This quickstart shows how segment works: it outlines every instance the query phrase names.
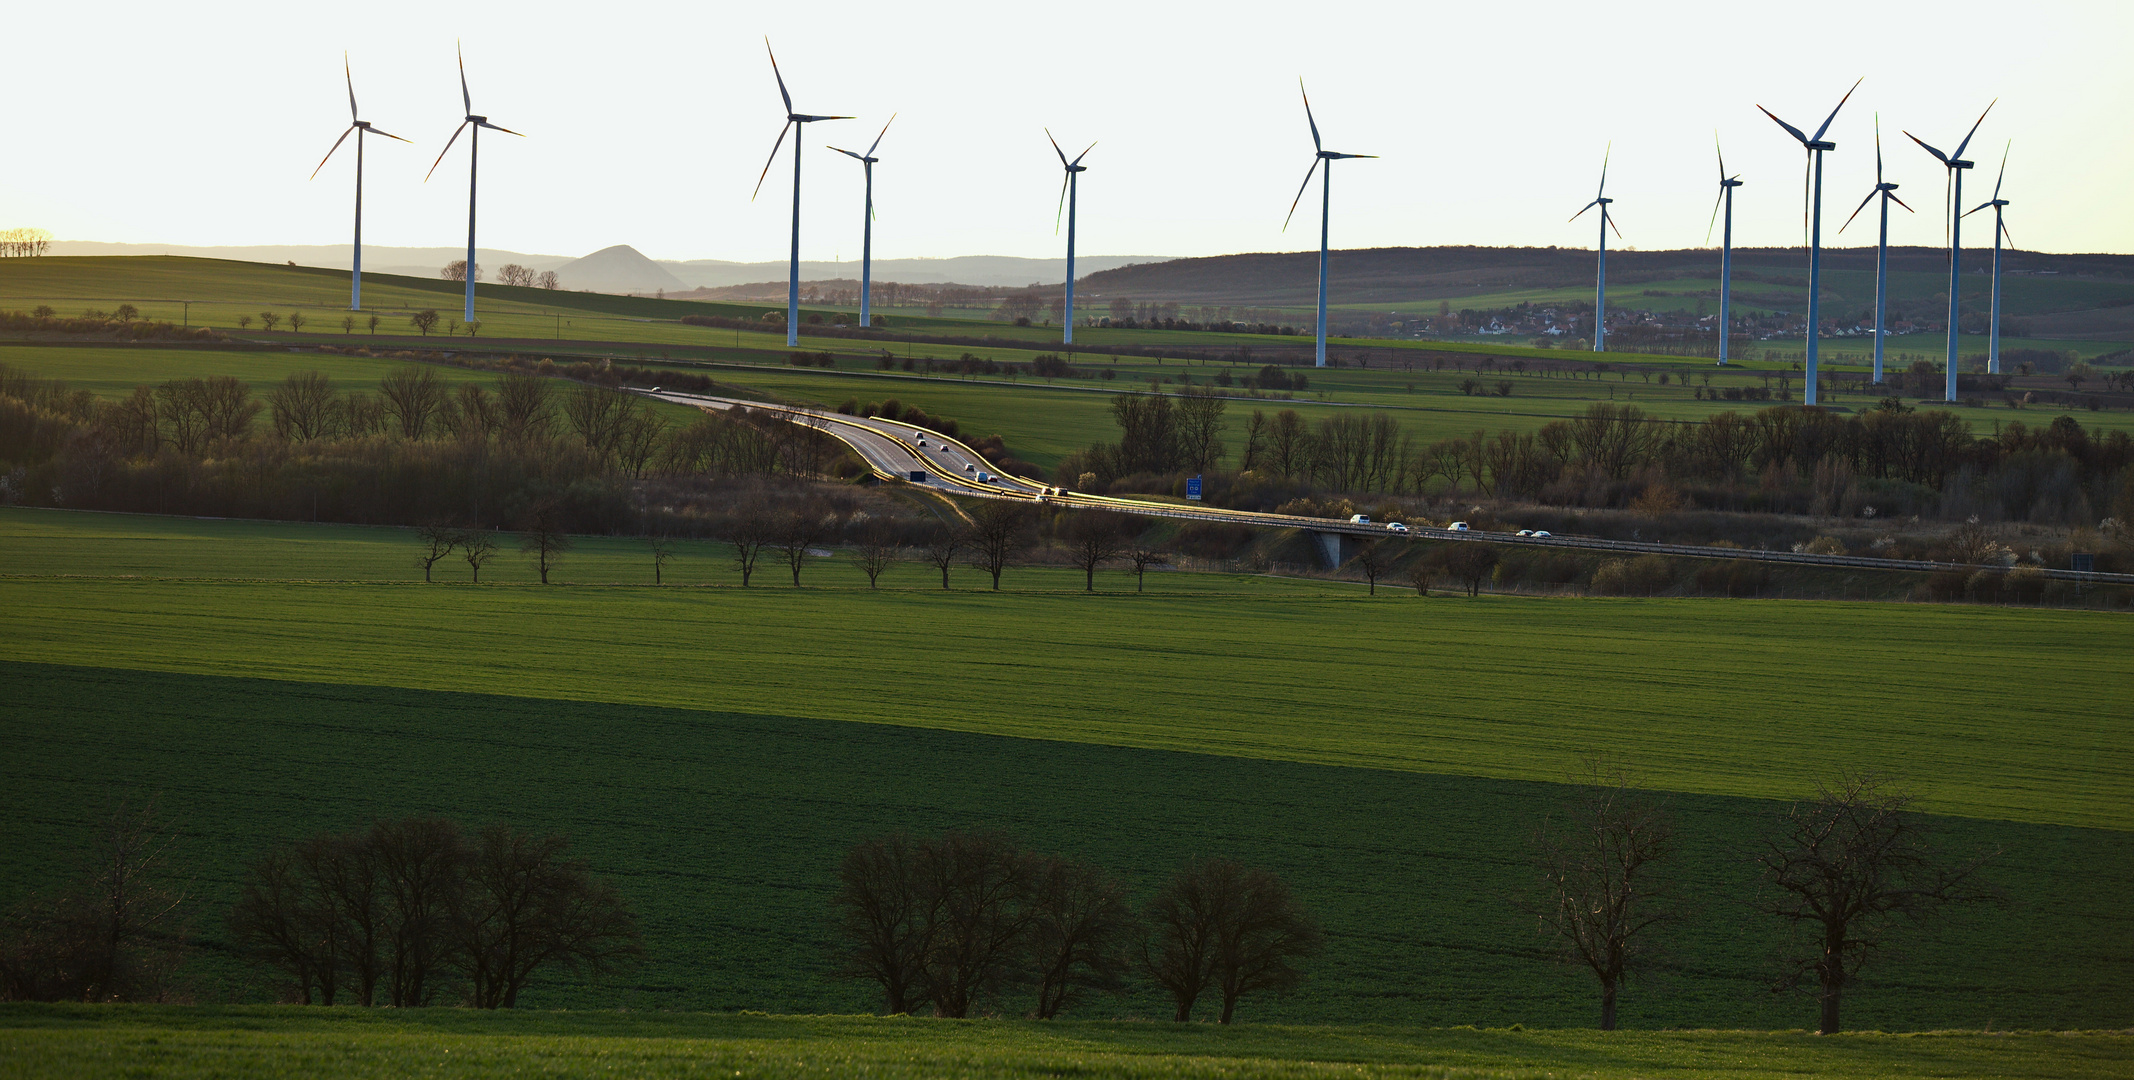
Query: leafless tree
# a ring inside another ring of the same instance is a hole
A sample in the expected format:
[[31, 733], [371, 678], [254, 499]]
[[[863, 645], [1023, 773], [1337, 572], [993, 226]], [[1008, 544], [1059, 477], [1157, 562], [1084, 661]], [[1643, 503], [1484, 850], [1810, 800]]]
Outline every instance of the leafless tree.
[[1085, 591], [1094, 592], [1094, 572], [1101, 565], [1119, 557], [1129, 542], [1128, 518], [1111, 510], [1078, 511], [1069, 521], [1067, 532], [1068, 553], [1071, 564], [1085, 571]]
[[334, 412], [335, 390], [331, 378], [322, 371], [313, 370], [291, 374], [268, 392], [268, 401], [271, 421], [276, 434], [291, 441], [306, 441], [328, 435]]
[[415, 313], [410, 318], [410, 324], [419, 330], [424, 337], [436, 326], [440, 319], [439, 313], [434, 310], [426, 309]]
[[380, 822], [371, 829], [367, 844], [380, 883], [390, 932], [383, 936], [385, 985], [390, 1006], [411, 1007], [429, 1004], [437, 987], [434, 977], [442, 974], [450, 960], [449, 918], [459, 899], [464, 864], [470, 853], [459, 829], [446, 818], [411, 818], [394, 822]]
[[1024, 552], [1028, 545], [1028, 516], [1022, 504], [1000, 500], [988, 500], [975, 513], [969, 541], [973, 559], [972, 566], [991, 575], [993, 591], [998, 591], [1001, 574], [1009, 563]]
[[1143, 970], [1173, 997], [1176, 1022], [1189, 1022], [1198, 997], [1212, 989], [1222, 996], [1220, 1023], [1231, 1023], [1237, 1001], [1250, 992], [1292, 990], [1303, 978], [1292, 962], [1316, 954], [1324, 942], [1314, 923], [1277, 877], [1225, 858], [1189, 861], [1151, 901], [1144, 918], [1152, 933], [1140, 952]]
[[515, 263], [507, 263], [498, 270], [498, 281], [502, 284], [509, 286], [531, 287], [535, 280], [535, 272], [529, 268]]
[[498, 547], [494, 534], [487, 530], [477, 528], [462, 531], [459, 537], [459, 546], [462, 556], [469, 565], [472, 572], [472, 580], [478, 584], [480, 568], [496, 554]]
[[1170, 554], [1150, 547], [1137, 544], [1127, 548], [1126, 557], [1131, 564], [1137, 580], [1137, 593], [1144, 591], [1145, 575], [1149, 567], [1170, 565]]
[[[460, 259], [447, 263], [440, 271], [440, 276], [447, 280], [463, 282], [467, 280], [468, 274], [468, 260]], [[478, 282], [482, 279], [482, 271], [477, 262], [474, 268], [474, 280]]]
[[572, 538], [564, 531], [562, 508], [554, 499], [544, 498], [535, 502], [528, 509], [521, 523], [520, 551], [533, 556], [542, 585], [549, 584], [549, 575], [561, 554], [570, 550], [574, 545]]
[[1127, 946], [1139, 929], [1122, 884], [1097, 867], [1056, 856], [1036, 860], [1030, 868], [1027, 895], [1032, 914], [1030, 929], [1032, 964], [1038, 986], [1037, 1018], [1050, 1020], [1092, 991], [1114, 993], [1122, 991], [1131, 966]]
[[464, 860], [464, 883], [450, 892], [454, 959], [471, 982], [472, 1002], [479, 1009], [511, 1008], [538, 969], [561, 969], [599, 976], [638, 956], [641, 951], [635, 918], [617, 891], [593, 878], [585, 861], [568, 857], [569, 841], [560, 835], [535, 836], [495, 823], [482, 829]]
[[1200, 473], [1215, 468], [1225, 455], [1223, 432], [1227, 426], [1223, 418], [1227, 398], [1210, 387], [1189, 386], [1179, 398], [1175, 410], [1175, 431], [1181, 468]]
[[957, 564], [958, 556], [970, 543], [970, 534], [965, 528], [951, 524], [942, 524], [932, 530], [922, 550], [924, 560], [939, 571], [941, 578], [941, 587], [945, 590], [949, 588], [949, 572]]
[[350, 314], [343, 317], [341, 323], [344, 334], [352, 334], [357, 321], [354, 315]]
[[932, 843], [922, 864], [921, 889], [933, 910], [933, 924], [922, 963], [926, 988], [938, 1016], [968, 1018], [974, 1005], [1016, 974], [1016, 965], [1023, 959], [1033, 912], [1023, 900], [1028, 887], [1030, 857], [1000, 833], [949, 833]]
[[800, 575], [812, 548], [821, 543], [831, 530], [821, 513], [810, 507], [800, 506], [781, 511], [772, 522], [771, 544], [784, 558], [788, 565], [793, 587], [800, 586]]
[[260, 313], [259, 317], [262, 327], [267, 331], [272, 332], [282, 318], [276, 313], [267, 311]]
[[172, 979], [187, 950], [183, 916], [189, 893], [175, 878], [171, 857], [175, 838], [162, 821], [153, 802], [138, 807], [121, 803], [102, 824], [81, 873], [55, 893], [27, 897], [6, 914], [0, 937], [0, 1001], [149, 1002], [167, 1000], [173, 989]]
[[380, 392], [387, 412], [396, 422], [401, 436], [411, 440], [421, 440], [426, 434], [430, 423], [445, 402], [445, 387], [432, 368], [420, 365], [408, 365], [391, 372], [380, 381]]
[[653, 559], [655, 570], [655, 586], [663, 585], [663, 567], [677, 553], [678, 543], [674, 538], [661, 533], [655, 533], [644, 538]]
[[635, 420], [641, 398], [592, 383], [582, 383], [566, 397], [563, 409], [567, 422], [587, 448], [602, 458], [612, 457], [625, 430]]
[[372, 335], [376, 334], [378, 326], [381, 320], [379, 315], [373, 314], [367, 318], [367, 328]]
[[1368, 595], [1375, 596], [1375, 584], [1391, 570], [1395, 553], [1383, 541], [1373, 540], [1365, 542], [1350, 562], [1350, 567], [1366, 578], [1368, 585]]
[[926, 860], [924, 845], [898, 834], [861, 842], [848, 852], [840, 868], [836, 900], [841, 932], [852, 948], [839, 972], [842, 977], [874, 980], [883, 990], [887, 1014], [911, 1014], [927, 1001], [924, 960], [931, 950], [935, 899], [922, 888]]
[[[627, 477], [634, 479], [643, 479], [652, 461], [661, 448], [668, 425], [667, 419], [662, 415], [649, 409], [636, 408], [621, 424], [615, 439], [614, 454], [618, 465]], [[632, 403], [642, 401], [633, 397]]]
[[448, 433], [471, 442], [484, 442], [498, 425], [499, 413], [497, 403], [481, 383], [469, 381], [459, 384], [449, 401], [441, 408], [440, 417]]
[[556, 290], [560, 283], [557, 273], [553, 270], [541, 272], [536, 279], [539, 287], [548, 290]]
[[497, 383], [497, 424], [504, 437], [513, 441], [539, 440], [546, 437], [554, 418], [550, 401], [552, 381], [535, 375], [517, 372], [506, 372]]
[[1482, 584], [1487, 581], [1498, 560], [1498, 552], [1495, 545], [1480, 541], [1463, 541], [1453, 543], [1443, 559], [1447, 569], [1460, 581], [1470, 597], [1478, 596]]
[[1992, 852], [1960, 863], [1946, 863], [1934, 849], [1926, 821], [1909, 810], [1915, 798], [1886, 776], [1853, 773], [1832, 786], [1819, 784], [1817, 799], [1790, 807], [1782, 832], [1768, 840], [1758, 861], [1777, 896], [1770, 910], [1808, 940], [1779, 983], [1780, 990], [1814, 983], [1819, 1002], [1819, 1032], [1838, 1034], [1843, 994], [1871, 953], [1881, 947], [1893, 916], [1917, 921], [1945, 903], [1989, 901], [1995, 897], [1978, 879]]
[[760, 504], [747, 504], [735, 509], [724, 538], [735, 550], [735, 565], [741, 576], [744, 587], [749, 586], [752, 574], [763, 551], [771, 543], [771, 529], [767, 518], [770, 510]]
[[301, 311], [293, 311], [288, 317], [290, 328], [293, 333], [301, 332], [302, 327], [306, 324], [307, 320]]
[[239, 441], [248, 435], [253, 420], [262, 409], [261, 404], [252, 399], [249, 385], [232, 376], [214, 376], [194, 381], [199, 384], [197, 401], [202, 415], [202, 435], [209, 440]]
[[460, 542], [462, 535], [460, 530], [447, 525], [434, 523], [420, 527], [416, 535], [423, 545], [423, 550], [416, 556], [416, 564], [424, 570], [426, 583], [432, 582], [433, 565], [451, 554]]
[[1652, 934], [1677, 918], [1670, 894], [1655, 870], [1673, 853], [1673, 828], [1666, 811], [1655, 799], [1632, 786], [1633, 779], [1625, 769], [1596, 759], [1585, 762], [1579, 783], [1559, 814], [1545, 819], [1535, 837], [1541, 902], [1536, 913], [1544, 931], [1557, 943], [1566, 961], [1586, 965], [1601, 984], [1601, 1030], [1616, 1030], [1618, 988], [1650, 951]]
[[1417, 557], [1408, 564], [1407, 579], [1414, 588], [1419, 597], [1426, 597], [1434, 578], [1434, 571], [1427, 558]]
[[878, 588], [878, 578], [900, 557], [902, 549], [893, 526], [884, 519], [870, 519], [859, 529], [852, 562], [868, 577], [870, 588]]

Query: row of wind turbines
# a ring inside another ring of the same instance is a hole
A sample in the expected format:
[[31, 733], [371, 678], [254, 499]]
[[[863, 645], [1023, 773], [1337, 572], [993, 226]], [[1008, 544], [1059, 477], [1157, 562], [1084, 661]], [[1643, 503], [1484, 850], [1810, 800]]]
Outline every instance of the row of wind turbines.
[[[1905, 132], [1946, 167], [1950, 269], [1946, 400], [1956, 401], [1961, 219], [1991, 207], [1995, 223], [1988, 372], [1999, 373], [2000, 269], [2003, 236], [2013, 240], [2005, 225], [1999, 178], [1992, 199], [1969, 211], [1960, 212], [1963, 174], [1975, 164], [1962, 156], [1993, 104], [1989, 104], [1951, 155]], [[1822, 156], [1837, 146], [1823, 137], [1864, 78], [1854, 84], [1811, 137], [1758, 104], [1757, 108], [1800, 142], [1808, 156], [1804, 176], [1804, 223], [1810, 252], [1804, 402], [1817, 404], [1819, 363]], [[798, 113], [767, 39], [766, 49], [787, 115], [751, 199], [758, 196], [789, 132], [795, 135], [786, 344], [798, 346], [802, 165], [805, 125], [854, 117]], [[1322, 182], [1316, 321], [1315, 366], [1327, 364], [1327, 295], [1332, 162], [1377, 156], [1326, 150], [1301, 79], [1300, 91], [1316, 153], [1282, 226], [1287, 228], [1315, 176]], [[468, 249], [464, 319], [474, 321], [479, 132], [484, 128], [519, 136], [473, 111], [462, 52], [458, 61], [465, 115], [425, 177], [427, 183], [463, 131], [469, 133]], [[1876, 384], [1883, 382], [1889, 203], [1912, 210], [1894, 194], [1899, 185], [1884, 181], [1878, 116], [1876, 123], [1876, 184], [1840, 231], [1879, 197], [1881, 203], [1877, 263], [1873, 371]], [[1095, 142], [1071, 160], [1047, 128], [1045, 132], [1064, 171], [1055, 231], [1064, 219], [1067, 250], [1062, 343], [1073, 345], [1077, 182]], [[348, 62], [343, 58], [352, 120], [312, 174], [314, 178], [352, 133], [356, 136], [355, 236], [350, 308], [361, 310], [361, 241], [364, 138], [370, 134], [407, 142], [361, 119]], [[1744, 183], [1738, 175], [1728, 176], [1715, 134], [1720, 186], [1713, 214], [1715, 225], [1723, 213], [1718, 364], [1727, 365], [1730, 319], [1733, 192]], [[877, 151], [895, 117], [894, 113], [864, 153], [833, 146], [826, 147], [859, 161], [865, 173], [860, 325], [871, 326], [871, 233], [875, 214], [871, 187]], [[1607, 233], [1613, 229], [1620, 238], [1605, 191], [1610, 148], [1604, 159], [1597, 196], [1569, 220], [1599, 207], [1594, 352], [1605, 351]], [[2000, 172], [2005, 178], [2006, 150]]]
[[[2000, 197], [2008, 157], [2006, 148], [1992, 199], [1968, 211], [1961, 210], [1963, 173], [1975, 164], [1962, 156], [1996, 101], [1988, 105], [1953, 153], [1946, 153], [1906, 131], [1907, 136], [1944, 165], [1949, 267], [1945, 401], [1958, 401], [1958, 331], [1961, 260], [1961, 223], [1964, 218], [1990, 208], [1995, 220], [1989, 327], [1988, 373], [1999, 374], [2002, 239], [2012, 240], [2002, 213], [2011, 202]], [[1840, 111], [1865, 78], [1855, 83], [1811, 136], [1760, 105], [1756, 107], [1801, 144], [1807, 156], [1804, 168], [1804, 228], [1810, 256], [1805, 338], [1804, 404], [1818, 404], [1823, 155], [1837, 147], [1825, 138]], [[1876, 184], [1838, 231], [1842, 232], [1872, 202], [1880, 201], [1876, 270], [1873, 382], [1883, 384], [1886, 330], [1889, 205], [1894, 202], [1908, 212], [1913, 210], [1894, 194], [1900, 185], [1885, 180], [1878, 115], [1875, 121]], [[1728, 364], [1733, 192], [1744, 183], [1738, 174], [1729, 176], [1715, 135], [1719, 189], [1712, 214], [1715, 224], [1723, 216], [1721, 256], [1718, 365]], [[1605, 190], [1609, 153], [1605, 153], [1597, 197], [1571, 217], [1572, 222], [1596, 206], [1600, 208], [1594, 351], [1605, 351], [1607, 233], [1615, 227]]]

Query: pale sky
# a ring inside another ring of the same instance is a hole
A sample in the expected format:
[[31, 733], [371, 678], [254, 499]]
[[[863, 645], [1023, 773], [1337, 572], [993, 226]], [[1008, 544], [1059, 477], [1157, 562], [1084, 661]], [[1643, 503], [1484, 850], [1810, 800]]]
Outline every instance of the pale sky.
[[[1898, 129], [1950, 150], [1990, 99], [2001, 99], [1974, 140], [1965, 203], [1985, 201], [2008, 139], [2009, 227], [2023, 248], [2064, 252], [2134, 252], [2133, 2], [1895, 3], [1134, 3], [487, 4], [377, 0], [362, 4], [29, 4], [10, 10], [0, 88], [14, 129], [0, 177], [0, 226], [43, 226], [61, 239], [196, 245], [347, 242], [352, 198], [353, 139], [314, 181], [306, 178], [348, 121], [341, 60], [348, 50], [365, 119], [414, 143], [372, 140], [364, 193], [367, 244], [425, 246], [464, 243], [467, 169], [464, 137], [427, 185], [422, 178], [461, 115], [453, 42], [463, 40], [476, 111], [528, 136], [483, 138], [481, 245], [565, 256], [626, 242], [656, 258], [782, 259], [787, 251], [791, 138], [756, 202], [749, 198], [783, 118], [762, 39], [769, 34], [800, 111], [858, 116], [808, 128], [802, 253], [808, 259], [859, 257], [861, 168], [823, 144], [863, 149], [892, 111], [901, 114], [878, 151], [876, 256], [1053, 255], [1060, 171], [1041, 126], [1074, 152], [1099, 139], [1081, 181], [1081, 253], [1199, 255], [1314, 247], [1316, 185], [1286, 235], [1280, 227], [1312, 155], [1296, 83], [1304, 78], [1329, 149], [1381, 155], [1335, 168], [1333, 246], [1593, 244], [1592, 219], [1564, 220], [1592, 197], [1604, 146], [1614, 141], [1609, 188], [1625, 245], [1654, 248], [1702, 245], [1715, 191], [1714, 128], [1738, 173], [1737, 245], [1799, 243], [1802, 151], [1756, 104], [1811, 132], [1856, 77], [1868, 77], [1833, 125], [1826, 177], [1826, 239], [1873, 185], [1873, 115], [1881, 113], [1888, 174], [1919, 214], [1897, 214], [1892, 242], [1940, 245], [1943, 170]], [[1871, 210], [1835, 243], [1872, 243]]]

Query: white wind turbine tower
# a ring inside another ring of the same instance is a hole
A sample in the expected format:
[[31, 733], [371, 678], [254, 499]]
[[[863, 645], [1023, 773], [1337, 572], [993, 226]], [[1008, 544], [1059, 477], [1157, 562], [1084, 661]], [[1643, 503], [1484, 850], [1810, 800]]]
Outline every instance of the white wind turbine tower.
[[1801, 143], [1806, 154], [1804, 169], [1804, 223], [1809, 254], [1809, 270], [1805, 345], [1804, 404], [1815, 407], [1819, 402], [1820, 270], [1821, 200], [1823, 155], [1837, 146], [1824, 138], [1837, 114], [1863, 80], [1864, 76], [1847, 92], [1812, 137], [1760, 106], [1756, 107]]
[[1963, 158], [1963, 153], [1985, 117], [1997, 103], [1997, 98], [1985, 109], [1953, 153], [1946, 154], [1906, 131], [1906, 135], [1943, 164], [1947, 173], [1945, 180], [1945, 224], [1948, 230], [1950, 278], [1948, 291], [1947, 350], [1945, 369], [1945, 401], [1953, 403], [1958, 400], [1959, 375], [1958, 362], [1961, 277], [1961, 210], [1963, 173], [1973, 167], [1973, 163]]
[[1596, 197], [1569, 220], [1573, 221], [1597, 205], [1600, 209], [1600, 220], [1596, 288], [1596, 310], [1592, 352], [1605, 352], [1606, 234], [1613, 228], [1620, 240], [1620, 231], [1614, 224], [1609, 206], [1614, 200], [1605, 197], [1605, 181], [1612, 150], [1612, 141], [1604, 152], [1604, 162]]
[[1715, 130], [1715, 152], [1718, 158], [1719, 195], [1715, 202], [1713, 222], [1708, 223], [1707, 243], [1722, 206], [1725, 212], [1725, 227], [1723, 233], [1720, 303], [1718, 319], [1719, 340], [1717, 362], [1718, 366], [1725, 366], [1728, 361], [1728, 339], [1730, 332], [1731, 230], [1733, 189], [1743, 184], [1738, 175], [1729, 178], [1724, 167], [1723, 155]]
[[787, 346], [798, 346], [798, 293], [801, 205], [801, 171], [805, 124], [809, 122], [850, 119], [846, 116], [813, 115], [794, 112], [791, 99], [766, 37], [766, 47], [787, 113], [786, 121], [761, 174], [752, 201], [760, 189], [788, 131], [798, 128], [803, 129], [795, 138], [794, 176], [789, 273], [789, 298], [787, 318]]
[[1073, 344], [1074, 308], [1074, 268], [1076, 212], [1076, 198], [1078, 191], [1078, 175], [1087, 168], [1079, 163], [1097, 145], [1094, 141], [1070, 162], [1047, 127], [1046, 133], [1060, 159], [1064, 172], [1060, 209], [1056, 211], [1056, 233], [1059, 227], [1060, 210], [1064, 211], [1067, 232], [1066, 275], [1063, 316], [1064, 330], [1063, 344]]
[[1327, 342], [1328, 242], [1329, 236], [1331, 163], [1335, 160], [1373, 158], [1377, 155], [1348, 154], [1325, 150], [1300, 77], [1300, 90], [1315, 146], [1315, 160], [1299, 190], [1283, 227], [1284, 232], [1315, 172], [1322, 169], [1322, 223], [1318, 264], [1317, 321], [1315, 367], [1324, 368], [1327, 363]]
[[871, 227], [874, 216], [872, 197], [872, 165], [879, 161], [873, 156], [888, 128], [895, 118], [893, 114], [866, 153], [862, 154], [832, 146], [827, 147], [861, 162], [865, 173], [865, 212], [863, 222], [863, 255], [860, 306], [860, 327], [871, 327]]
[[312, 180], [352, 132], [357, 136], [356, 157], [353, 254], [350, 310], [361, 311], [362, 203], [362, 190], [365, 134], [373, 134], [403, 142], [407, 140], [375, 128], [368, 122], [360, 119], [352, 84], [352, 76], [347, 57], [344, 52], [344, 75], [347, 83], [352, 122], [313, 171]]
[[463, 53], [456, 47], [459, 57], [460, 78], [466, 114], [461, 125], [456, 129], [425, 179], [426, 183], [463, 130], [474, 128], [470, 136], [470, 167], [468, 248], [465, 283], [464, 321], [474, 323], [475, 286], [477, 274], [476, 251], [476, 203], [478, 175], [478, 142], [479, 130], [486, 128], [521, 137], [521, 134], [491, 123], [486, 116], [474, 114], [465, 74]]
[[1995, 210], [1995, 233], [1992, 269], [1988, 373], [2000, 374], [1999, 351], [2001, 299], [2001, 266], [2002, 240], [2005, 235], [2012, 246], [2012, 235], [2006, 228], [2003, 218], [2003, 209], [2011, 203], [1999, 197], [2005, 174], [2008, 151], [2012, 146], [2012, 140], [2004, 149], [2004, 158], [1999, 171], [1992, 199], [1967, 212], [1964, 217], [1988, 208]]
[[1884, 181], [1883, 161], [1879, 136], [1879, 118], [1877, 114], [1875, 125], [1876, 151], [1876, 185], [1838, 232], [1842, 233], [1871, 200], [1881, 199], [1876, 271], [1875, 336], [1873, 355], [1873, 384], [1880, 387], [1884, 381], [1884, 358], [1887, 288], [1887, 264], [1889, 203], [1894, 201], [1909, 212], [1914, 211], [1893, 193], [1900, 185]]

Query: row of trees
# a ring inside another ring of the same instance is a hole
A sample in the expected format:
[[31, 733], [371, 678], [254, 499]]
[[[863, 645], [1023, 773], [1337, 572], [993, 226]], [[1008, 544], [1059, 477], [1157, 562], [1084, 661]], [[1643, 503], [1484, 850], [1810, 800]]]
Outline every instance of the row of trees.
[[15, 227], [0, 231], [0, 258], [15, 257], [33, 257], [47, 254], [53, 235], [47, 230], [31, 227]]
[[887, 1013], [929, 1011], [949, 1018], [1005, 1009], [1009, 994], [1028, 994], [1028, 1015], [1047, 1020], [1099, 993], [1122, 993], [1131, 974], [1139, 973], [1172, 997], [1176, 1021], [1189, 1021], [1203, 996], [1219, 999], [1218, 1022], [1228, 1025], [1246, 995], [1292, 990], [1304, 980], [1297, 963], [1319, 952], [1324, 940], [1313, 919], [1278, 877], [1228, 859], [1191, 859], [1136, 913], [1120, 880], [1091, 864], [1022, 849], [1000, 833], [951, 833], [921, 840], [893, 834], [851, 848], [840, 869], [836, 905], [840, 934], [848, 947], [841, 976], [872, 981], [881, 989]]

